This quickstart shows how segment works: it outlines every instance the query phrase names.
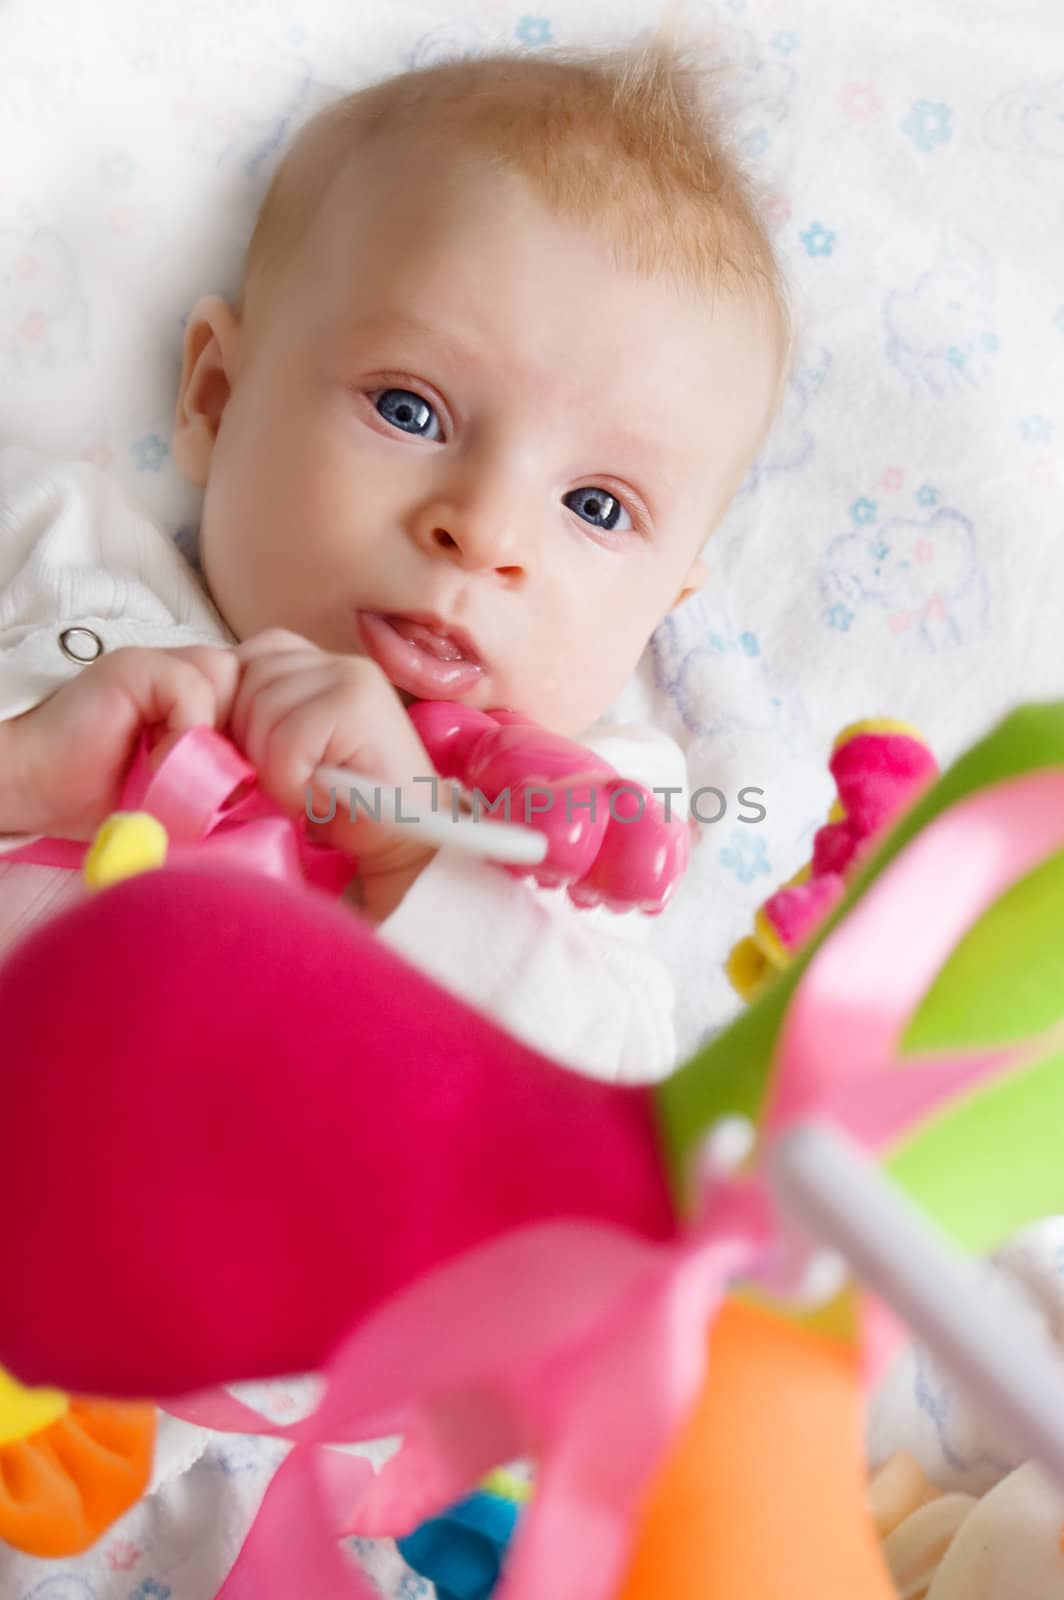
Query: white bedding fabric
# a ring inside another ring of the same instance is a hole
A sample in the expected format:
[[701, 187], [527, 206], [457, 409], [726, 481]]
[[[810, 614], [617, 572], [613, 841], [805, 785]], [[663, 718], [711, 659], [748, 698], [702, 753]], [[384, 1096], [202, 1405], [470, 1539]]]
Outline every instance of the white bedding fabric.
[[[736, 139], [758, 177], [776, 242], [792, 280], [801, 343], [783, 414], [710, 550], [709, 589], [664, 625], [616, 712], [625, 720], [651, 715], [687, 749], [692, 788], [715, 784], [728, 800], [724, 818], [706, 828], [685, 886], [654, 934], [679, 986], [679, 1041], [688, 1048], [737, 1009], [719, 965], [761, 899], [800, 864], [832, 798], [825, 760], [835, 731], [874, 712], [916, 721], [946, 762], [1016, 702], [1062, 692], [1064, 369], [1064, 27], [1057, 0], [880, 0], [689, 0], [685, 10], [737, 111]], [[457, 50], [630, 39], [657, 19], [658, 0], [424, 0], [152, 0], [3, 1], [0, 12], [0, 439], [98, 462], [187, 547], [196, 525], [197, 497], [181, 480], [167, 451], [184, 313], [202, 291], [232, 292], [254, 213], [284, 142], [324, 100], [383, 73]], [[276, 1459], [269, 1445], [219, 1439], [196, 1467], [79, 1562], [0, 1568], [3, 1600], [208, 1600]], [[410, 1600], [429, 1591], [380, 1555], [385, 1592]], [[740, 824], [738, 791], [762, 787], [765, 822]]]

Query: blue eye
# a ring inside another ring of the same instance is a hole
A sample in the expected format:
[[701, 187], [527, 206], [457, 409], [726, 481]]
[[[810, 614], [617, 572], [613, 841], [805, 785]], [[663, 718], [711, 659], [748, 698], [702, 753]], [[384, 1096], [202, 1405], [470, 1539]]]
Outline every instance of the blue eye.
[[626, 531], [633, 527], [629, 514], [618, 499], [604, 490], [593, 487], [582, 487], [563, 496], [563, 503], [592, 526], [607, 531], [615, 530], [621, 517], [628, 518]]
[[[439, 437], [439, 420], [433, 407], [413, 392], [398, 388], [392, 388], [380, 392], [374, 399], [375, 408], [383, 418], [401, 431], [421, 437], [435, 439]], [[434, 423], [437, 431], [433, 434], [426, 430]]]

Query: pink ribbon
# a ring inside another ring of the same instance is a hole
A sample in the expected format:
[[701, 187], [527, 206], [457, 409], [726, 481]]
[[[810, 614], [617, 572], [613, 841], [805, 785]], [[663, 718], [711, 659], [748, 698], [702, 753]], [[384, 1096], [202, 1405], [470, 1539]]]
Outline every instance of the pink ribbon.
[[[211, 861], [223, 860], [289, 882], [304, 882], [331, 895], [340, 895], [355, 873], [356, 863], [342, 852], [309, 839], [306, 816], [291, 817], [260, 791], [255, 768], [217, 731], [204, 725], [183, 733], [161, 757], [153, 761], [149, 734], [142, 735], [116, 810], [149, 812], [161, 822], [168, 834], [167, 862], [175, 864], [196, 859], [206, 850]], [[5, 855], [4, 859], [81, 870], [90, 846], [82, 842], [46, 837]]]
[[1022, 1060], [1028, 1044], [899, 1058], [900, 1043], [919, 1004], [960, 939], [1005, 891], [1064, 845], [1064, 770], [1047, 769], [993, 785], [962, 800], [931, 822], [874, 882], [811, 961], [787, 1011], [779, 1037], [772, 1095], [763, 1123], [766, 1137], [771, 1137], [811, 1113], [835, 1122], [879, 1154], [910, 1127], [951, 1100]]
[[[526, 1455], [536, 1456], [538, 1485], [508, 1560], [499, 1600], [542, 1600], [547, 1571], [552, 1600], [607, 1600], [623, 1578], [632, 1531], [653, 1476], [694, 1404], [706, 1370], [706, 1334], [729, 1283], [754, 1262], [747, 1238], [706, 1235], [670, 1252], [602, 1225], [567, 1223], [521, 1229], [468, 1254], [396, 1296], [344, 1343], [328, 1366], [324, 1396], [314, 1416], [288, 1426], [276, 1425], [228, 1395], [194, 1397], [166, 1409], [198, 1425], [276, 1435], [295, 1444], [267, 1492], [266, 1500], [218, 1600], [317, 1594], [333, 1600], [366, 1600], [371, 1591], [338, 1552], [339, 1537], [401, 1535], [467, 1493], [494, 1465]], [[325, 1448], [328, 1442], [378, 1436], [404, 1428], [404, 1444], [375, 1477], [362, 1461]], [[325, 1540], [310, 1536], [324, 1526], [316, 1478], [326, 1470], [332, 1534]], [[280, 1521], [316, 1498], [317, 1508], [294, 1539]]]

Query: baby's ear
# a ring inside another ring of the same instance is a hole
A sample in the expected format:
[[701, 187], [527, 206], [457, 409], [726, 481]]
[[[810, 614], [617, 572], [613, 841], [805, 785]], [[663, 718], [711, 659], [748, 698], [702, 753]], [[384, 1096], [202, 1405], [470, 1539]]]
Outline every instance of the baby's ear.
[[229, 303], [215, 294], [198, 300], [186, 320], [182, 370], [178, 394], [172, 448], [174, 459], [185, 478], [198, 487], [206, 486], [215, 441], [223, 412], [231, 391], [240, 327], [239, 320]]
[[686, 577], [683, 587], [669, 608], [670, 612], [676, 609], [703, 586], [709, 575], [709, 569], [700, 556], [693, 563]]

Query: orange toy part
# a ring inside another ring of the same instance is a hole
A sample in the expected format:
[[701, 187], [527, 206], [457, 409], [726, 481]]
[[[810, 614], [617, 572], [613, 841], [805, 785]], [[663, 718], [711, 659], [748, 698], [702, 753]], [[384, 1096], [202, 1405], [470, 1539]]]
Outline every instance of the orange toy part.
[[40, 1433], [0, 1446], [0, 1539], [29, 1555], [48, 1557], [74, 1556], [89, 1548], [108, 1527], [142, 1496], [150, 1480], [155, 1434], [156, 1407], [146, 1404], [116, 1404], [73, 1399], [66, 1413]]
[[702, 1394], [677, 1446], [651, 1492], [638, 1537], [636, 1553], [618, 1600], [865, 1600], [897, 1600], [869, 1509], [862, 1434], [863, 1404], [856, 1349], [785, 1321], [760, 1306], [729, 1298], [709, 1337], [710, 1365]]

